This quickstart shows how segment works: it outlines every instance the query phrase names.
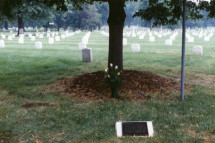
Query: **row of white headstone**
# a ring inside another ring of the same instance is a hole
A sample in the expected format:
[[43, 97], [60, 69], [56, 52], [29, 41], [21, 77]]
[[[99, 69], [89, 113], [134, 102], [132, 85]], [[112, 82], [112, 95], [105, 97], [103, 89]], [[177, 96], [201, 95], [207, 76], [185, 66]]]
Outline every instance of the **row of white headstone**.
[[87, 43], [88, 45], [89, 38], [91, 34], [91, 32], [89, 32], [85, 34], [82, 39], [82, 42], [79, 43], [79, 49], [81, 49], [82, 53], [82, 61], [85, 62], [92, 62], [93, 61], [92, 48], [87, 48]]
[[88, 45], [89, 38], [91, 34], [91, 32], [89, 32], [85, 34], [82, 39], [82, 42], [79, 43], [79, 49], [81, 49], [81, 50], [85, 48], [87, 48], [87, 43]]
[[[55, 36], [55, 38], [53, 37], [49, 37], [48, 42], [50, 44], [54, 44], [55, 41], [60, 41], [60, 36]], [[20, 34], [19, 38], [18, 39], [18, 43], [22, 44], [24, 43], [24, 39], [25, 35], [24, 34]], [[35, 48], [38, 49], [42, 49], [42, 42], [38, 41], [36, 42], [35, 43]], [[4, 40], [0, 40], [0, 48], [5, 48], [5, 44]], [[35, 41], [36, 37], [34, 35], [33, 37], [31, 33], [27, 35], [31, 38], [31, 41]], [[73, 34], [77, 34], [80, 32], [76, 32], [74, 33], [68, 33], [66, 34], [68, 38], [69, 37], [75, 35]], [[15, 34], [12, 34], [12, 36], [8, 36], [8, 40], [12, 40], [13, 36], [15, 39]], [[61, 37], [62, 39], [66, 38], [62, 33]], [[38, 35], [42, 38], [43, 38], [43, 34]], [[5, 39], [6, 36], [1, 34], [1, 37], [2, 35]], [[36, 35], [38, 34], [37, 32]]]
[[[198, 55], [202, 55], [203, 53], [203, 47], [201, 46], [193, 46], [193, 50], [192, 48], [193, 54]], [[134, 52], [140, 52], [140, 44], [132, 44], [131, 47], [131, 51]]]

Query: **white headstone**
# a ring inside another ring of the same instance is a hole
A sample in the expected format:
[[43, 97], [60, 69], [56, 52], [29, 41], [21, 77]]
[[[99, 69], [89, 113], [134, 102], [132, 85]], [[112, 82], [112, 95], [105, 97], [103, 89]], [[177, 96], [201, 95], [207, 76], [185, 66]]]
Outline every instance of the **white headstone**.
[[4, 40], [0, 40], [0, 48], [5, 48], [5, 45]]
[[204, 41], [210, 41], [210, 37], [206, 36], [205, 38], [204, 36]]
[[24, 43], [24, 38], [23, 37], [19, 37], [18, 42], [19, 43], [21, 44]]
[[2, 39], [5, 39], [6, 36], [4, 35], [2, 35]]
[[62, 34], [61, 37], [63, 39], [65, 39], [66, 38], [64, 34]]
[[127, 38], [123, 38], [123, 45], [127, 45]]
[[47, 37], [50, 37], [50, 33], [47, 33]]
[[35, 41], [35, 36], [31, 36], [31, 41]]
[[35, 42], [35, 48], [38, 49], [42, 49], [42, 42], [38, 41], [39, 42]]
[[193, 46], [193, 53], [196, 55], [202, 55], [203, 53], [203, 47], [201, 46]]
[[154, 42], [155, 41], [155, 37], [154, 36], [150, 36], [149, 39], [150, 42]]
[[43, 39], [43, 34], [41, 34], [40, 33], [39, 38]]
[[50, 37], [52, 38], [49, 38], [49, 44], [54, 44], [54, 38]]
[[8, 36], [8, 40], [12, 41], [10, 40], [12, 40], [12, 36]]
[[140, 44], [132, 44], [131, 47], [131, 51], [134, 52], [139, 52], [140, 50]]
[[189, 37], [188, 40], [189, 43], [193, 43], [194, 41], [194, 37]]
[[132, 32], [132, 37], [135, 38], [136, 36], [135, 32]]
[[144, 35], [139, 35], [139, 39], [142, 40], [140, 39], [144, 39]]
[[80, 42], [79, 45], [79, 49], [83, 49], [86, 48], [86, 44], [82, 42]]
[[161, 38], [162, 38], [162, 34], [158, 34], [158, 37]]
[[60, 41], [60, 37], [58, 36], [56, 36], [55, 39], [55, 41]]
[[92, 62], [92, 49], [90, 48], [85, 48], [83, 49], [82, 50], [82, 58], [83, 62]]
[[24, 34], [24, 30], [22, 28], [20, 29], [19, 30], [19, 34]]
[[12, 38], [15, 38], [16, 35], [14, 34], [12, 34]]
[[168, 46], [172, 46], [172, 40], [171, 39], [167, 39], [166, 41], [165, 39], [165, 45]]

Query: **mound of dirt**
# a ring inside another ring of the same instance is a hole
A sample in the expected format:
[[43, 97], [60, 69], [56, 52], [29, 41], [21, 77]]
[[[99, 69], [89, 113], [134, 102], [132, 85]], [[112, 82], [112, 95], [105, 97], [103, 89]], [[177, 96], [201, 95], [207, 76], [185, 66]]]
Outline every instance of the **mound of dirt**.
[[[156, 75], [149, 72], [141, 71], [130, 70], [126, 70], [122, 72], [121, 76], [123, 80], [121, 85], [119, 88], [119, 95], [121, 99], [132, 100], [148, 99], [149, 98], [153, 96], [151, 95], [160, 95], [165, 96], [175, 92], [179, 90], [178, 84], [174, 81], [173, 80]], [[99, 71], [97, 72], [89, 73], [78, 76], [72, 78], [68, 78], [61, 80], [57, 82], [57, 87], [59, 87], [61, 93], [65, 93], [73, 96], [77, 98], [78, 99], [91, 99], [93, 100], [98, 99], [107, 100], [111, 98], [111, 93], [110, 89], [105, 86], [104, 81], [104, 73], [103, 71]]]

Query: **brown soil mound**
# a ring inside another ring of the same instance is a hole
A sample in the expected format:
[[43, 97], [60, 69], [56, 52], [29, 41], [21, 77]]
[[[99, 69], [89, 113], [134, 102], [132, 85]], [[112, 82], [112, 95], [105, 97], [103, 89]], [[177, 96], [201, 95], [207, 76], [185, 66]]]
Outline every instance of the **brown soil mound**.
[[[148, 72], [131, 70], [126, 70], [121, 74], [122, 80], [123, 78], [122, 83], [120, 87], [119, 88], [119, 95], [121, 99], [132, 100], [148, 99], [149, 98], [153, 96], [151, 95], [161, 95], [165, 96], [175, 92], [179, 89], [176, 82], [170, 79], [165, 78]], [[73, 78], [67, 78], [57, 82], [57, 86], [60, 87], [62, 93], [63, 92], [69, 94], [76, 97], [78, 99], [101, 99], [106, 100], [110, 99], [111, 95], [110, 89], [105, 86], [104, 81], [104, 73], [103, 71], [100, 71], [96, 72], [84, 74]]]

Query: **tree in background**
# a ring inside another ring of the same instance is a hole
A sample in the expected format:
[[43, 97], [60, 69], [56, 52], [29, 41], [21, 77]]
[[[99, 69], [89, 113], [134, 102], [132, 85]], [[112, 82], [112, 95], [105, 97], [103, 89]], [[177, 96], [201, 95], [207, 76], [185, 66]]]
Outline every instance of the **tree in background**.
[[89, 29], [91, 31], [97, 29], [99, 27], [101, 27], [101, 23], [102, 24], [100, 20], [101, 16], [98, 12], [96, 6], [94, 5], [84, 5], [83, 8], [84, 9], [81, 13], [82, 16], [81, 21], [81, 29], [83, 30], [87, 30]]
[[59, 32], [60, 28], [67, 28], [65, 27], [66, 19], [66, 13], [62, 11], [55, 11], [54, 20], [55, 25], [57, 26], [57, 29]]
[[96, 6], [98, 10], [98, 13], [101, 14], [101, 19], [102, 25], [108, 25], [107, 20], [108, 18], [109, 8], [107, 3], [97, 3], [99, 2], [95, 3]]
[[126, 13], [125, 26], [126, 24], [129, 28], [131, 25], [139, 25], [140, 23], [140, 18], [135, 17], [134, 19], [133, 16], [137, 10], [140, 4], [139, 2], [126, 2], [125, 13]]
[[70, 4], [69, 9], [68, 13], [67, 11], [65, 18], [66, 20], [66, 24], [67, 28], [69, 26], [74, 30], [80, 29], [83, 30], [89, 30], [91, 31], [96, 29], [100, 27], [101, 27], [102, 24], [100, 19], [101, 17], [101, 15], [99, 14], [95, 5], [82, 5], [82, 11], [78, 10], [77, 10], [72, 6]]
[[[153, 21], [154, 26], [159, 25], [176, 25], [181, 19], [183, 12], [182, 13], [182, 8], [183, 4], [182, 1], [174, 0], [158, 1], [160, 0], [149, 0], [147, 4], [148, 6], [149, 7], [144, 7], [137, 12], [136, 11], [135, 16], [138, 16], [146, 20], [152, 20], [153, 18], [154, 23]], [[200, 7], [194, 2], [190, 1], [186, 1], [187, 9], [187, 19], [197, 20], [203, 18], [203, 16], [200, 11], [201, 11]]]

